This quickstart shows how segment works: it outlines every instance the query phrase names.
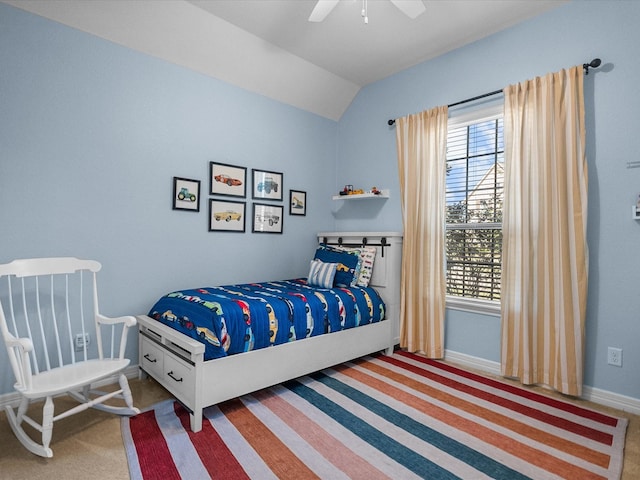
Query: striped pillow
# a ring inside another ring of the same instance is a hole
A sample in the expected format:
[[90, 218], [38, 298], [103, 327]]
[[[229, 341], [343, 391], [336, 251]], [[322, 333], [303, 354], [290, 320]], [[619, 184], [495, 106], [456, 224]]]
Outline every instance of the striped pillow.
[[336, 272], [337, 264], [335, 263], [327, 263], [316, 260], [312, 260], [310, 263], [310, 270], [307, 282], [309, 286], [314, 286], [322, 288], [332, 288]]

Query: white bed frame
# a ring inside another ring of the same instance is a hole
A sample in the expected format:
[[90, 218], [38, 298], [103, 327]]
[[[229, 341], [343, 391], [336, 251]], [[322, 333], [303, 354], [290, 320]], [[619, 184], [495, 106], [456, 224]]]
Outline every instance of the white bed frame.
[[[364, 244], [378, 248], [370, 285], [376, 288], [385, 302], [387, 309], [387, 320], [351, 329], [221, 358], [205, 361], [203, 344], [144, 315], [137, 316], [139, 332], [139, 364], [142, 376], [149, 374], [176, 397], [190, 412], [190, 425], [194, 433], [201, 430], [203, 408], [381, 350], [390, 355], [399, 339], [399, 307], [402, 234], [393, 232], [322, 232], [318, 234], [319, 242], [352, 246]], [[276, 364], [279, 368], [268, 368]]]

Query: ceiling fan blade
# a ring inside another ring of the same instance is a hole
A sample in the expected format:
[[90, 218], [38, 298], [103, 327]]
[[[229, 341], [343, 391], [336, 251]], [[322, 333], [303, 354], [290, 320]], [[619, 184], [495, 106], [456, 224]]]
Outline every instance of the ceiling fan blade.
[[338, 3], [339, 0], [318, 0], [308, 20], [311, 22], [322, 22], [326, 17], [335, 7]]
[[414, 19], [426, 11], [426, 9], [422, 1], [423, 0], [390, 0], [395, 6], [411, 19]]

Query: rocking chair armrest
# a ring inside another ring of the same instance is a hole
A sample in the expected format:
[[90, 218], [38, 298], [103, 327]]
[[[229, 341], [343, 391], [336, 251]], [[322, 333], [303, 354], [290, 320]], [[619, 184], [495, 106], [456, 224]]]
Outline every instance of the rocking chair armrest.
[[111, 325], [115, 324], [122, 323], [127, 327], [131, 327], [135, 326], [137, 322], [135, 317], [131, 316], [109, 317], [105, 316], [101, 314], [97, 314], [97, 319], [98, 323], [106, 324]]
[[10, 337], [7, 341], [7, 345], [12, 348], [16, 347], [20, 349], [24, 353], [33, 351], [34, 347], [32, 341], [28, 338], [17, 338], [10, 335]]

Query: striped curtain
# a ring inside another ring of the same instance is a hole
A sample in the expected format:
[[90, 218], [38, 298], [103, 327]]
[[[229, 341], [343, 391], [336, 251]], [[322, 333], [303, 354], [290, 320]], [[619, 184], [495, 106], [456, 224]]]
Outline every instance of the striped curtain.
[[503, 375], [518, 378], [525, 384], [546, 384], [565, 394], [581, 396], [583, 379], [584, 331], [587, 295], [588, 255], [586, 240], [587, 200], [587, 178], [582, 67], [579, 66], [505, 88], [504, 136], [505, 140], [505, 181], [503, 231], [502, 312], [502, 339], [501, 366]]
[[445, 268], [445, 206], [446, 152], [448, 108], [444, 106], [398, 119], [396, 123], [396, 136], [404, 231], [401, 288], [400, 320], [400, 346], [411, 352], [421, 352], [432, 358], [442, 358], [444, 354], [444, 330], [446, 275]]

